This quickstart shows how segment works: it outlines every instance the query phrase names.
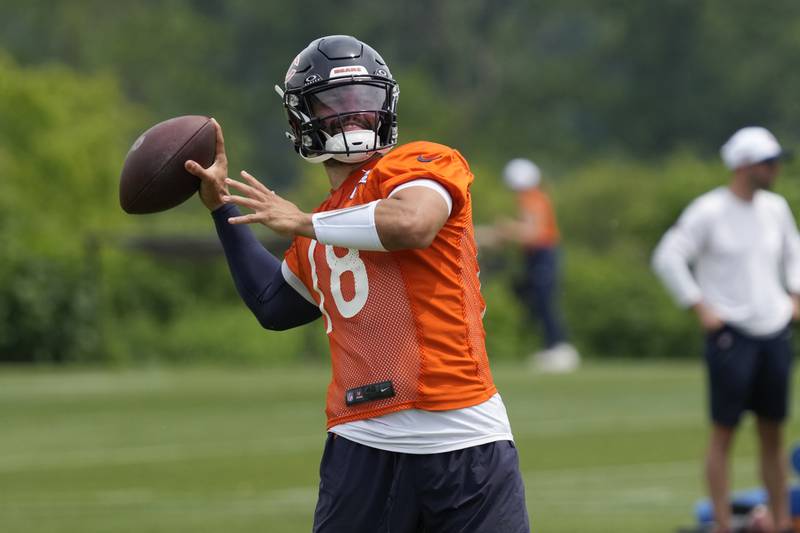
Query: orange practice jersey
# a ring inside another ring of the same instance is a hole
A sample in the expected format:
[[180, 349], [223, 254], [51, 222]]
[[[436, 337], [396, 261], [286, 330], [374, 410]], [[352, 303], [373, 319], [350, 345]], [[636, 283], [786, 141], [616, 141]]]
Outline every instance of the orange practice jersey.
[[537, 227], [536, 235], [528, 242], [523, 243], [526, 247], [538, 248], [555, 246], [560, 241], [560, 234], [558, 228], [554, 211], [550, 200], [546, 193], [537, 188], [532, 188], [520, 192], [518, 195], [518, 201], [520, 210], [524, 218], [532, 218]]
[[304, 284], [321, 309], [332, 355], [332, 381], [328, 388], [326, 412], [329, 428], [340, 423], [379, 416], [404, 409], [447, 410], [477, 405], [496, 393], [487, 358], [482, 317], [485, 305], [480, 291], [469, 187], [474, 178], [460, 153], [443, 145], [421, 141], [403, 145], [359, 168], [314, 211], [329, 211], [387, 198], [396, 186], [418, 179], [433, 179], [448, 191], [453, 201], [452, 213], [428, 249], [385, 252], [356, 250], [325, 245], [305, 237], [296, 237], [285, 256], [288, 267]]

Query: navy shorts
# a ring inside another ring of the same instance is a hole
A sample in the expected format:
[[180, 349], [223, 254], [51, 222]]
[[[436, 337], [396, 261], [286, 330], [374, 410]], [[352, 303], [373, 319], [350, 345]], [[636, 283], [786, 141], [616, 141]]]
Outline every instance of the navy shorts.
[[751, 410], [760, 418], [781, 422], [787, 415], [793, 354], [791, 343], [791, 331], [789, 326], [775, 335], [767, 337], [755, 337], [747, 335], [728, 325], [719, 330], [707, 334], [705, 356], [708, 373], [710, 411], [713, 422], [726, 427], [735, 427], [739, 422], [744, 411]]
[[368, 447], [329, 433], [321, 463], [319, 497], [315, 513], [313, 533], [529, 533], [530, 529], [525, 503], [524, 488], [518, 464], [517, 452], [512, 441], [501, 441], [450, 452], [422, 455], [391, 452]]

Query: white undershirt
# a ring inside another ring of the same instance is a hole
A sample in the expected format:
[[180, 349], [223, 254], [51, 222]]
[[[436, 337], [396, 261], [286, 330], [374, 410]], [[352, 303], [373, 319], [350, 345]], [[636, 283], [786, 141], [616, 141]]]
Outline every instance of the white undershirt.
[[702, 300], [725, 322], [756, 336], [775, 334], [788, 323], [792, 314], [792, 303], [787, 291], [800, 294], [800, 239], [794, 218], [785, 198], [767, 191], [757, 191], [752, 201], [741, 200], [727, 187], [720, 187], [701, 196], [688, 206], [678, 221], [664, 236], [653, 254], [653, 267], [679, 304], [688, 307]]
[[447, 452], [503, 440], [514, 441], [505, 407], [499, 393], [482, 403], [472, 407], [443, 411], [430, 411], [415, 409], [408, 409], [374, 418], [355, 421], [333, 426], [329, 431], [360, 444], [387, 451], [414, 454], [429, 454]]

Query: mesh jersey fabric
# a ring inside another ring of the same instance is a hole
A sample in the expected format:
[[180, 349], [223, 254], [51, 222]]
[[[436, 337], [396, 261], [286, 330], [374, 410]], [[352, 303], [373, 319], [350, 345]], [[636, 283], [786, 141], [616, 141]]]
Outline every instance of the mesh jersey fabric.
[[[314, 212], [354, 206], [385, 198], [399, 185], [421, 178], [432, 179], [444, 187], [453, 199], [453, 208], [449, 218], [428, 249], [387, 252], [360, 251], [321, 244], [306, 237], [296, 237], [285, 255], [285, 261], [292, 273], [301, 281], [320, 308], [329, 341], [332, 361], [332, 380], [328, 388], [326, 411], [328, 428], [349, 421], [375, 417], [404, 409], [447, 410], [477, 405], [496, 393], [488, 362], [482, 318], [485, 304], [480, 292], [476, 246], [473, 233], [470, 185], [474, 179], [465, 160], [457, 151], [439, 144], [420, 141], [401, 146], [355, 170]], [[395, 394], [391, 397], [349, 405], [345, 399], [348, 390], [391, 380]]]

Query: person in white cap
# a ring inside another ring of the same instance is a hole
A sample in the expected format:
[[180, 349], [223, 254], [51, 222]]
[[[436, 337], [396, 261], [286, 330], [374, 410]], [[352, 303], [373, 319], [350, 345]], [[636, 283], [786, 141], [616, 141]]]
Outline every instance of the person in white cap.
[[746, 127], [736, 132], [721, 148], [722, 160], [731, 171], [729, 183], [701, 195], [687, 207], [674, 226], [667, 231], [654, 251], [652, 261], [654, 269], [680, 306], [693, 309], [706, 335], [705, 356], [708, 377], [711, 430], [705, 465], [705, 472], [718, 532], [730, 531], [731, 521], [729, 498], [729, 457], [736, 428], [745, 410], [755, 413], [760, 447], [760, 467], [778, 532], [791, 531], [787, 487], [787, 469], [783, 445], [784, 427], [787, 411], [792, 356], [790, 324], [798, 317], [798, 295], [800, 291], [800, 239], [794, 217], [785, 198], [769, 190], [775, 182], [784, 152], [774, 136], [763, 127]]
[[544, 348], [531, 355], [534, 368], [544, 372], [570, 372], [579, 366], [580, 358], [578, 352], [568, 341], [566, 330], [558, 308], [558, 266], [560, 234], [550, 198], [540, 186], [541, 172], [537, 165], [528, 159], [516, 158], [508, 162], [503, 171], [503, 181], [517, 196], [519, 215], [514, 219], [501, 221], [492, 229], [495, 242], [509, 241], [522, 245], [524, 252], [524, 271], [515, 291], [531, 316], [542, 324]]

